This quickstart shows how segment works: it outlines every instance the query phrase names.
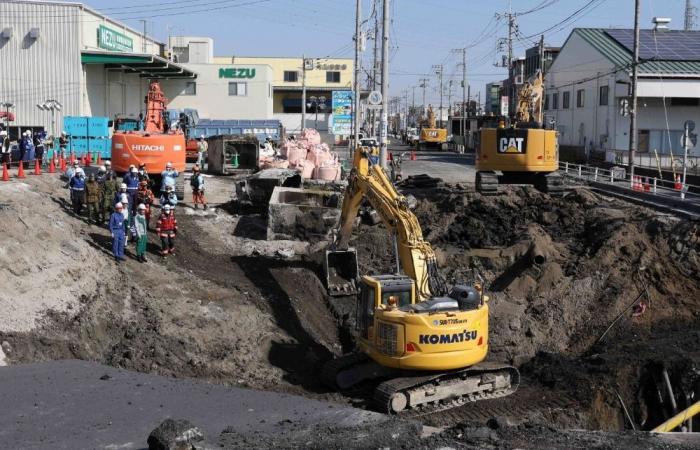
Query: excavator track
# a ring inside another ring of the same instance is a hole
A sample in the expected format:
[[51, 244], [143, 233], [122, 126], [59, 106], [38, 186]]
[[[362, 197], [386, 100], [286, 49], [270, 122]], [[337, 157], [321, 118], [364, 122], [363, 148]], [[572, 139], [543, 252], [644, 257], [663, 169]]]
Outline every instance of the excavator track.
[[555, 195], [559, 195], [563, 194], [566, 189], [562, 176], [558, 172], [555, 172], [544, 175], [543, 191], [550, 194]]
[[493, 195], [499, 193], [499, 180], [498, 176], [495, 172], [485, 171], [477, 171], [475, 181], [476, 191], [484, 195]]
[[519, 384], [520, 376], [515, 367], [493, 363], [483, 363], [463, 370], [424, 376], [395, 378], [384, 382], [377, 386], [374, 393], [374, 399], [379, 409], [384, 413], [407, 415], [411, 417], [429, 414], [449, 409], [470, 402], [503, 397], [511, 394], [516, 391]]
[[359, 352], [357, 353], [351, 353], [332, 360], [324, 364], [321, 373], [321, 380], [323, 384], [332, 389], [341, 389], [348, 388], [345, 386], [339, 386], [343, 384], [338, 382], [338, 375], [344, 370], [369, 361], [369, 357], [363, 353]]

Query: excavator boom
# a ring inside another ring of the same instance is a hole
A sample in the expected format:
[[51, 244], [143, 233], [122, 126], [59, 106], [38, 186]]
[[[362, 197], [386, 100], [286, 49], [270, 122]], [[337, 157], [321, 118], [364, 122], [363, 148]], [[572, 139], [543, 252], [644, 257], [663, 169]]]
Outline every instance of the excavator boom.
[[348, 277], [356, 278], [358, 273], [356, 252], [347, 246], [354, 222], [362, 202], [366, 198], [378, 213], [387, 229], [395, 237], [395, 249], [402, 268], [406, 275], [416, 281], [417, 293], [420, 300], [429, 298], [433, 295], [443, 295], [446, 291], [445, 283], [438, 274], [435, 254], [429, 243], [424, 240], [421, 228], [416, 217], [409, 208], [405, 197], [398, 192], [381, 167], [377, 164], [373, 164], [367, 147], [358, 147], [354, 155], [353, 168], [350, 174], [341, 213], [340, 225], [334, 242], [326, 253], [325, 266], [329, 291], [330, 295], [347, 295], [355, 292], [353, 280]]

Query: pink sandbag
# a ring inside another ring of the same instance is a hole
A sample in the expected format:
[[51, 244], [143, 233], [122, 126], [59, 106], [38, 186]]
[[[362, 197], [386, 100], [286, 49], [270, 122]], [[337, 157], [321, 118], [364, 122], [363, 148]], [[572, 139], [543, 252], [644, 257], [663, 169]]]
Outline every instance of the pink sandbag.
[[317, 179], [329, 181], [340, 180], [341, 170], [340, 165], [336, 159], [330, 159], [321, 164], [321, 166], [317, 167], [314, 174], [314, 178]]
[[325, 151], [323, 147], [319, 145], [309, 150], [307, 154], [306, 159], [312, 161], [316, 167], [320, 167], [324, 162], [333, 159], [329, 151]]
[[285, 169], [289, 167], [289, 161], [280, 159], [273, 159], [275, 160], [268, 161], [263, 164], [263, 168], [278, 168]]
[[307, 149], [296, 146], [289, 146], [287, 149], [287, 159], [290, 165], [295, 165], [299, 163], [299, 161], [305, 160], [307, 155]]
[[317, 145], [321, 144], [321, 138], [319, 133], [317, 130], [310, 128], [306, 128], [299, 134], [299, 139], [304, 140], [308, 140], [309, 144], [313, 145]]
[[315, 167], [314, 162], [307, 160], [302, 160], [297, 163], [295, 169], [301, 173], [302, 178], [307, 179], [311, 179], [313, 175]]

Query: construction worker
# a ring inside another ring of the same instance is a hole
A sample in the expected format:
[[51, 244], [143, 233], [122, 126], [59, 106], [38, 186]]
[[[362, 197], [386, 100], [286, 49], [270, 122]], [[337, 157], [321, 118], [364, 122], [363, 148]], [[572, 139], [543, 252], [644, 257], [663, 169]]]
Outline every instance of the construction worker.
[[150, 184], [150, 178], [147, 172], [145, 163], [141, 163], [139, 166], [138, 171], [139, 182], [146, 181]]
[[109, 217], [113, 209], [115, 196], [120, 186], [119, 181], [113, 176], [113, 172], [109, 173], [104, 165], [100, 170], [104, 167], [105, 171], [104, 176], [98, 178], [98, 182], [102, 181], [101, 216], [102, 220]]
[[66, 155], [66, 151], [68, 144], [68, 139], [67, 134], [65, 131], [61, 131], [61, 135], [59, 138], [59, 144], [60, 156], [65, 159]]
[[198, 153], [197, 166], [204, 167], [205, 160], [205, 156], [208, 150], [208, 144], [206, 140], [204, 135], [201, 135], [199, 140], [197, 144]]
[[116, 173], [112, 170], [111, 161], [107, 160], [104, 163], [106, 174], [107, 175], [109, 179], [116, 179]]
[[145, 214], [147, 227], [150, 225], [151, 209], [154, 200], [154, 196], [152, 192], [148, 186], [148, 181], [142, 180], [139, 184], [139, 188], [136, 195], [136, 202], [141, 206], [142, 204], [145, 208]]
[[18, 143], [19, 155], [19, 161], [24, 161], [27, 155], [30, 150], [31, 138], [31, 132], [25, 131], [21, 136]]
[[166, 186], [172, 186], [174, 189], [175, 183], [175, 179], [180, 175], [174, 168], [172, 162], [166, 162], [166, 168], [161, 174], [161, 181], [162, 179], [161, 188], [161, 196], [166, 193]]
[[8, 135], [6, 130], [2, 130], [0, 133], [0, 164], [5, 163], [9, 165], [11, 161], [10, 142]]
[[191, 187], [192, 191], [192, 199], [195, 209], [198, 209], [200, 202], [203, 206], [203, 210], [207, 210], [208, 207], [204, 198], [204, 177], [201, 173], [199, 166], [195, 164], [193, 168], [193, 173], [190, 182]]
[[42, 133], [35, 133], [33, 138], [33, 142], [35, 149], [35, 159], [38, 161], [39, 165], [43, 165], [43, 157], [45, 148]]
[[123, 209], [124, 209], [122, 203], [117, 203], [114, 207], [114, 212], [110, 215], [109, 227], [113, 241], [112, 251], [116, 261], [120, 262], [125, 260], [124, 250], [126, 239], [124, 220], [122, 213]]
[[167, 205], [171, 206], [174, 209], [178, 202], [177, 196], [174, 190], [174, 186], [168, 185], [164, 193], [160, 198], [160, 206], [163, 207]]
[[94, 174], [91, 173], [88, 177], [88, 180], [85, 185], [86, 193], [87, 215], [88, 223], [92, 222], [96, 224], [103, 222], [104, 221], [100, 218], [101, 214], [100, 202], [102, 195], [102, 187], [96, 180]]
[[138, 204], [137, 213], [134, 217], [133, 232], [136, 238], [136, 257], [139, 262], [148, 262], [145, 255], [148, 241], [148, 221], [145, 214], [146, 212], [146, 205], [142, 204]]
[[73, 210], [76, 215], [79, 215], [82, 209], [83, 204], [85, 200], [85, 182], [83, 170], [78, 167], [69, 182], [71, 193], [71, 198]]
[[126, 184], [129, 197], [130, 212], [132, 215], [135, 214], [136, 208], [136, 204], [135, 199], [139, 184], [139, 180], [138, 169], [134, 166], [132, 166], [127, 174], [123, 176], [122, 182]]
[[174, 253], [174, 239], [177, 233], [177, 222], [174, 216], [171, 206], [166, 204], [163, 208], [156, 227], [156, 231], [161, 239], [161, 255], [164, 257], [170, 254]]
[[[129, 210], [130, 212], [129, 203], [130, 199], [127, 190], [127, 185], [121, 182], [119, 190], [115, 195], [114, 202], [115, 208], [118, 203], [122, 204], [122, 208], [121, 213], [123, 215], [125, 232], [126, 234], [128, 231], [130, 226], [129, 219]], [[125, 237], [125, 242], [128, 242], [128, 234]]]

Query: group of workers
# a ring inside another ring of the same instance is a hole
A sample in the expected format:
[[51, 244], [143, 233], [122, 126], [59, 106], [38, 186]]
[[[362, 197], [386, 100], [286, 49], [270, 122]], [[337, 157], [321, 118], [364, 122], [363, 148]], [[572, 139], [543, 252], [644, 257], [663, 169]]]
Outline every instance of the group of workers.
[[[36, 131], [26, 130], [21, 134], [17, 140], [17, 153], [16, 157], [17, 161], [32, 161], [36, 160], [40, 165], [44, 165], [44, 158], [47, 148], [52, 148], [54, 144], [53, 136], [47, 136], [46, 131]], [[12, 142], [8, 134], [7, 130], [2, 129], [0, 132], [0, 164], [5, 163], [9, 165], [13, 162], [12, 150]], [[62, 156], [64, 158], [68, 140], [65, 130], [61, 134], [58, 140], [59, 148]]]
[[[112, 239], [112, 249], [114, 257], [117, 262], [125, 261], [125, 249], [130, 237], [136, 244], [136, 259], [141, 262], [147, 262], [146, 253], [152, 208], [156, 199], [151, 189], [151, 180], [144, 164], [139, 167], [131, 166], [120, 182], [109, 161], [105, 161], [104, 165], [99, 167], [97, 174], [90, 173], [86, 179], [84, 170], [77, 161], [67, 171], [73, 212], [77, 215], [81, 214], [83, 207], [87, 206], [87, 222], [102, 226], [107, 219]], [[172, 163], [168, 162], [165, 169], [161, 174], [159, 204], [161, 212], [156, 224], [155, 230], [161, 241], [161, 249], [160, 254], [164, 257], [174, 252], [177, 223], [173, 212], [179, 201], [175, 190], [176, 179], [181, 175], [174, 168]], [[195, 164], [190, 182], [192, 192], [194, 208], [198, 209], [200, 204], [207, 210], [207, 205], [204, 196], [204, 179], [199, 166]]]

